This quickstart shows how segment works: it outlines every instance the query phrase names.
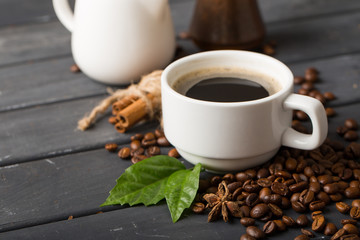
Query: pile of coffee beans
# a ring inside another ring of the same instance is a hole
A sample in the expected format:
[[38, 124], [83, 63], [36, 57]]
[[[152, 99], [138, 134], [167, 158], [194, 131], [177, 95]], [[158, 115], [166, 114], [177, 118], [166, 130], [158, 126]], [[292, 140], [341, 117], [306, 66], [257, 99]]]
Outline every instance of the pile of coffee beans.
[[355, 119], [349, 118], [350, 119], [346, 119], [343, 126], [341, 126], [337, 127], [336, 132], [341, 136], [347, 141], [356, 141], [358, 138], [358, 133], [356, 132], [358, 129], [359, 124], [357, 122]]
[[[209, 195], [219, 196], [219, 186], [225, 181], [230, 196], [225, 204], [230, 216], [241, 219], [240, 223], [246, 227], [246, 233], [240, 239], [261, 239], [267, 236], [283, 231], [291, 227], [300, 227], [302, 234], [295, 239], [308, 239], [315, 235], [312, 231], [325, 234], [329, 236], [335, 234], [332, 239], [358, 239], [358, 235], [353, 226], [345, 224], [355, 224], [360, 217], [360, 163], [356, 161], [360, 156], [360, 143], [352, 142], [346, 147], [340, 142], [327, 139], [324, 144], [317, 149], [308, 151], [283, 147], [271, 161], [262, 166], [235, 173], [229, 173], [222, 176], [214, 176], [209, 179], [200, 179], [197, 201], [194, 205], [197, 213], [214, 209], [210, 207], [216, 205], [210, 201], [217, 201], [215, 197], [209, 199]], [[338, 230], [334, 224], [327, 221], [322, 212], [331, 202], [337, 202], [336, 207], [341, 213], [349, 213], [352, 219], [344, 220], [344, 227]], [[296, 219], [285, 215], [284, 210], [290, 208], [301, 215]], [[341, 200], [345, 198], [354, 199], [351, 207]], [[255, 226], [256, 221], [266, 222], [262, 229]], [[312, 222], [305, 216], [306, 212], [312, 212]], [[212, 217], [207, 219], [211, 221], [217, 220]], [[311, 230], [304, 229], [311, 225]], [[341, 237], [346, 235], [352, 238]]]
[[[294, 79], [294, 84], [299, 85], [302, 87], [296, 92], [302, 95], [305, 95], [318, 99], [325, 107], [327, 102], [334, 100], [337, 97], [331, 92], [327, 92], [321, 93], [315, 86], [316, 83], [319, 82], [319, 72], [316, 68], [312, 67], [305, 69], [305, 73], [304, 76], [296, 76]], [[305, 112], [298, 110], [299, 111], [294, 111], [294, 118], [298, 120], [303, 121], [308, 120], [308, 117]], [[328, 117], [332, 117], [336, 115], [336, 113], [334, 109], [330, 107], [326, 107], [325, 110]]]
[[[118, 145], [115, 143], [109, 143], [105, 145], [105, 149], [111, 152], [117, 152], [119, 157], [120, 158], [125, 160], [130, 159], [133, 164], [134, 164], [142, 160], [152, 156], [160, 155], [161, 151], [160, 147], [167, 147], [171, 146], [170, 144], [164, 135], [163, 131], [157, 129], [153, 132], [150, 132], [143, 134], [138, 133], [132, 136], [131, 137], [131, 141], [129, 145], [118, 150]], [[172, 157], [179, 158], [180, 156], [175, 148], [171, 148], [167, 154]]]

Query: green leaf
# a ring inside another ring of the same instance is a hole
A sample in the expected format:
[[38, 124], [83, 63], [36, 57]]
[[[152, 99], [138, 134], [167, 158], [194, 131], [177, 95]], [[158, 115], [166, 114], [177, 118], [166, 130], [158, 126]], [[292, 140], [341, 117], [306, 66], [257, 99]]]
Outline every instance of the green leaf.
[[101, 206], [120, 204], [129, 204], [130, 206], [142, 203], [146, 206], [157, 203], [165, 197], [165, 188], [168, 177], [176, 171], [185, 169], [185, 166], [180, 161], [175, 158], [163, 155], [158, 155], [141, 161], [129, 167], [125, 171], [117, 180], [117, 184], [110, 192], [110, 194], [106, 200]]
[[170, 210], [171, 216], [174, 223], [178, 220], [185, 209], [190, 207], [196, 195], [199, 184], [199, 177], [201, 169], [201, 164], [197, 164], [193, 170], [180, 170], [172, 174], [169, 178], [166, 184], [165, 192], [165, 196], [169, 210]]

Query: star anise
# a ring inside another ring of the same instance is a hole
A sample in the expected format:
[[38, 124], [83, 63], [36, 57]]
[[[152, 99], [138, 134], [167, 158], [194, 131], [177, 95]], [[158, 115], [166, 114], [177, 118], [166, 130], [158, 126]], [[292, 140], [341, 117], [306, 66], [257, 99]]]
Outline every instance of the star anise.
[[219, 184], [217, 193], [216, 194], [212, 193], [206, 194], [202, 197], [207, 201], [207, 208], [211, 208], [211, 210], [208, 216], [208, 222], [211, 222], [216, 220], [222, 215], [224, 221], [228, 223], [229, 217], [229, 212], [232, 216], [237, 217], [241, 217], [242, 214], [240, 210], [240, 202], [234, 201], [230, 201], [232, 200], [232, 196], [227, 186], [225, 181], [223, 181]]

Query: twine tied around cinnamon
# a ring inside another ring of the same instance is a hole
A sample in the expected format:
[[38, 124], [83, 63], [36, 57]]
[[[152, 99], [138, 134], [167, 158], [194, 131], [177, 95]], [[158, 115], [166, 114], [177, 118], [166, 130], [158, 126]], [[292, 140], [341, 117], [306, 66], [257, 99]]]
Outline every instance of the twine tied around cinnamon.
[[114, 123], [116, 129], [120, 132], [124, 132], [129, 128], [141, 120], [147, 117], [151, 120], [161, 112], [161, 86], [160, 82], [161, 78], [162, 70], [156, 70], [149, 74], [142, 77], [138, 84], [132, 84], [126, 89], [119, 89], [114, 92], [112, 92], [110, 96], [101, 101], [98, 105], [94, 107], [90, 113], [78, 121], [78, 129], [83, 131], [85, 130], [95, 123], [97, 116], [104, 113], [111, 104], [112, 106], [112, 113], [115, 117]]

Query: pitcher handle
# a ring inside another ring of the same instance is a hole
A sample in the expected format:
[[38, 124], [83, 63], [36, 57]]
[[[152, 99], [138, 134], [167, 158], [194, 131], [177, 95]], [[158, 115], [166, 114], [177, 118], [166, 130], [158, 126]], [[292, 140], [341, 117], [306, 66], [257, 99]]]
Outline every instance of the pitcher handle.
[[290, 94], [284, 102], [284, 108], [290, 110], [295, 109], [304, 111], [309, 117], [311, 121], [313, 130], [312, 134], [304, 134], [297, 131], [291, 128], [292, 127], [287, 128], [282, 137], [282, 145], [307, 150], [315, 149], [322, 144], [325, 139], [327, 135], [328, 127], [327, 118], [324, 107], [321, 102], [316, 99], [310, 97], [297, 94]]
[[71, 32], [73, 31], [74, 21], [74, 15], [72, 10], [69, 4], [68, 0], [53, 0], [53, 6], [56, 14], [62, 24]]

